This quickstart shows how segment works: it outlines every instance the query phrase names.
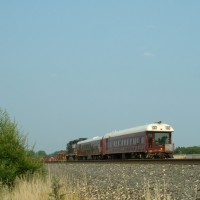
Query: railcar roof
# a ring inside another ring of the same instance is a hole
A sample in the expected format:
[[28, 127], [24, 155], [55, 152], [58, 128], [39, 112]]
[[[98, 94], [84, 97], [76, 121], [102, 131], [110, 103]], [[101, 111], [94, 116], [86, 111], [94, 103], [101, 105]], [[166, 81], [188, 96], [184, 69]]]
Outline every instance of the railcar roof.
[[99, 136], [95, 136], [97, 137], [94, 137], [91, 139], [84, 140], [77, 143], [78, 144], [82, 144], [94, 141], [98, 141], [102, 139], [103, 138]]
[[154, 123], [153, 123], [145, 125], [132, 128], [116, 131], [113, 131], [108, 133], [104, 135], [104, 138], [114, 137], [123, 135], [136, 133], [148, 131], [161, 132], [172, 132], [175, 130], [168, 124], [167, 124], [160, 122], [156, 122]]

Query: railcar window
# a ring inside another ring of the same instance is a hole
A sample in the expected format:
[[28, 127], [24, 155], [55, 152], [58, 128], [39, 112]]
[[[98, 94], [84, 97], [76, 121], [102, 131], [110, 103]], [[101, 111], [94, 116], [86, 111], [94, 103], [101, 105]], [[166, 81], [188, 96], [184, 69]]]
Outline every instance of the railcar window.
[[148, 135], [148, 142], [149, 148], [152, 148], [153, 139], [153, 135], [154, 134], [150, 133]]
[[141, 143], [144, 144], [144, 137], [141, 138]]
[[133, 144], [132, 139], [131, 137], [130, 139], [130, 145], [132, 145]]
[[133, 143], [135, 146], [136, 142], [136, 138], [133, 138]]
[[109, 144], [109, 148], [112, 148], [112, 141], [110, 141]]
[[169, 133], [155, 133], [155, 140], [156, 146], [160, 145], [169, 144]]

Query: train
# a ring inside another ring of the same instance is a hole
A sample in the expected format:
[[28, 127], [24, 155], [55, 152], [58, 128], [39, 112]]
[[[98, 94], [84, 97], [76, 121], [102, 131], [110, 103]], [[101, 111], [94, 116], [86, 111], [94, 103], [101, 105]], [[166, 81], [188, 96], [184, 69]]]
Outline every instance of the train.
[[76, 160], [87, 160], [91, 159], [91, 160], [114, 159], [152, 159], [159, 158], [163, 159], [168, 158], [173, 158], [174, 146], [172, 142], [172, 133], [174, 130], [170, 125], [160, 121], [140, 126], [126, 129], [118, 131], [113, 131], [106, 134], [102, 136], [97, 136], [93, 138], [77, 142], [76, 147]]

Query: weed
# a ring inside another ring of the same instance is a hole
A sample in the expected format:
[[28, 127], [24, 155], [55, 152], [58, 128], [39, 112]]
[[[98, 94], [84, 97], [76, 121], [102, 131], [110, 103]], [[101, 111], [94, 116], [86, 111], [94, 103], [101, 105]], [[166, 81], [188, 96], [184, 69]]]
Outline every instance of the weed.
[[49, 200], [64, 200], [66, 194], [65, 194], [61, 192], [63, 185], [61, 184], [59, 179], [55, 177], [53, 177], [52, 180], [52, 186], [51, 184], [52, 191], [49, 195]]

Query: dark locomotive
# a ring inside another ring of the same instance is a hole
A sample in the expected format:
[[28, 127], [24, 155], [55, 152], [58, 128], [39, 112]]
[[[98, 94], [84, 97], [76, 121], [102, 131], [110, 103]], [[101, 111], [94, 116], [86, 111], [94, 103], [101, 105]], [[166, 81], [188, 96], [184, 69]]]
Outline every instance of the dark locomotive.
[[96, 137], [82, 141], [79, 141], [76, 146], [76, 159], [80, 160], [95, 159], [93, 160], [104, 159], [141, 159], [150, 158], [148, 159], [157, 158], [172, 158], [173, 156], [174, 149], [172, 141], [172, 133], [174, 130], [171, 126], [161, 122], [157, 122], [137, 127], [123, 130], [110, 132], [101, 137]]

